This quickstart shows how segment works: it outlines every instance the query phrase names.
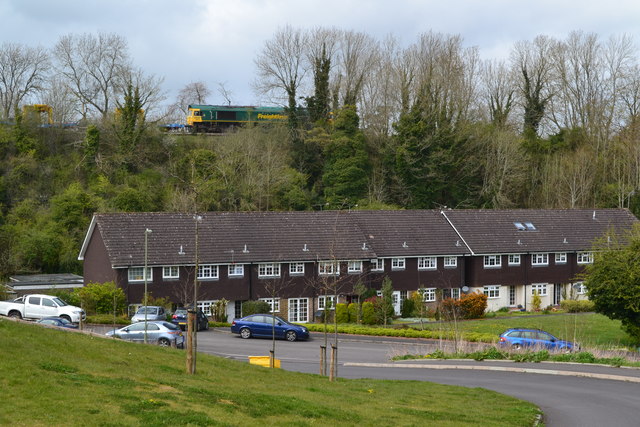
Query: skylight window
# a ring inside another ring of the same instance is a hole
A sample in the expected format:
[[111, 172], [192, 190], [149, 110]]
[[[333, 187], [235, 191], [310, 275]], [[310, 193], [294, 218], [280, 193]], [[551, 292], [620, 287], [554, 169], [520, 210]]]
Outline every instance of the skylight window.
[[515, 227], [520, 231], [526, 231], [526, 227], [520, 222], [514, 222]]
[[518, 231], [537, 231], [537, 228], [530, 222], [513, 222], [514, 226], [516, 227]]
[[536, 231], [536, 227], [530, 222], [525, 222], [525, 224], [526, 228], [530, 231]]

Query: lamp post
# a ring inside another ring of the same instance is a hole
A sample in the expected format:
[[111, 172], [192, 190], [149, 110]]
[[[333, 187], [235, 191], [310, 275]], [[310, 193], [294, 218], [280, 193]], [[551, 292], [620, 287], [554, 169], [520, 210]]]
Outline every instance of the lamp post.
[[147, 324], [148, 302], [147, 281], [148, 255], [148, 235], [153, 231], [147, 227], [144, 232], [144, 267], [143, 271], [144, 281], [144, 307], [145, 311], [144, 324], [144, 343], [147, 344]]

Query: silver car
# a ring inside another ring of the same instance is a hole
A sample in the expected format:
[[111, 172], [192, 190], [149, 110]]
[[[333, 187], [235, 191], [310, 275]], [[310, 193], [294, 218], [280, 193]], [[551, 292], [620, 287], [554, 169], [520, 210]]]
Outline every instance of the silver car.
[[167, 320], [167, 314], [164, 307], [158, 306], [140, 306], [134, 315], [131, 320], [132, 323], [148, 321], [161, 321]]
[[[164, 347], [173, 346], [180, 348], [184, 348], [184, 337], [180, 328], [172, 323], [165, 321], [154, 321], [152, 322], [146, 322], [146, 326], [147, 342], [157, 344]], [[108, 331], [106, 335], [110, 337], [114, 337], [129, 341], [138, 342], [144, 342], [145, 328], [145, 322], [140, 322], [115, 330]]]

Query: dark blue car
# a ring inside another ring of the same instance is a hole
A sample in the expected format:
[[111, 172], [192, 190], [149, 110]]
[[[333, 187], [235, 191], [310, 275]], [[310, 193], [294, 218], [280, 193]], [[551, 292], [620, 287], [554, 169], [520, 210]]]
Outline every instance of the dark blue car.
[[253, 314], [240, 319], [234, 319], [231, 326], [231, 332], [239, 334], [242, 338], [247, 339], [253, 336], [258, 337], [273, 337], [274, 333], [276, 338], [282, 338], [292, 342], [298, 339], [309, 339], [309, 330], [305, 327], [292, 324], [279, 317], [268, 314]]
[[510, 347], [514, 349], [519, 349], [528, 347], [541, 348], [553, 350], [563, 350], [570, 351], [579, 349], [577, 344], [559, 339], [547, 332], [535, 329], [513, 328], [506, 331], [500, 335], [499, 344], [505, 347]]

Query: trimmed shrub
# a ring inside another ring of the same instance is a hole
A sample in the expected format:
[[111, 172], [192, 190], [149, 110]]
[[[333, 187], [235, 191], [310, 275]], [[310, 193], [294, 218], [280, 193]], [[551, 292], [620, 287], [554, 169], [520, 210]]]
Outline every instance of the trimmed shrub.
[[401, 317], [405, 318], [409, 318], [414, 316], [415, 308], [414, 300], [410, 298], [406, 298], [402, 303], [401, 312]]
[[358, 304], [356, 303], [350, 303], [348, 306], [349, 321], [352, 323], [356, 323], [361, 321], [361, 319], [358, 319]]
[[563, 300], [560, 304], [562, 309], [570, 313], [585, 312], [590, 312], [594, 311], [594, 302], [587, 300]]
[[335, 308], [335, 314], [337, 323], [348, 323], [350, 322], [348, 309], [346, 304], [342, 303], [338, 303]]
[[243, 316], [247, 316], [252, 314], [265, 313], [270, 313], [272, 307], [265, 301], [258, 301], [253, 300], [249, 301], [242, 302], [242, 312]]
[[458, 301], [464, 318], [467, 319], [474, 319], [483, 317], [487, 307], [487, 295], [480, 293], [471, 293], [462, 296]]
[[366, 325], [372, 325], [376, 323], [376, 319], [374, 306], [371, 301], [365, 301], [362, 305], [362, 323]]

